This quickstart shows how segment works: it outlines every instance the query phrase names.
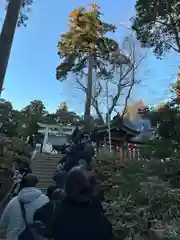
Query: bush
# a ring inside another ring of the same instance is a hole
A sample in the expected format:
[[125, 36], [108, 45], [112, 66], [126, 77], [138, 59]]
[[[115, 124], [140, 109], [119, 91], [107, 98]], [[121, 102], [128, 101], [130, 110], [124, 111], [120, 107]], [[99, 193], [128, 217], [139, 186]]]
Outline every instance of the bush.
[[178, 176], [180, 165], [179, 161], [175, 160], [171, 160], [168, 162], [163, 163], [158, 160], [153, 160], [148, 162], [135, 160], [127, 161], [123, 164], [113, 154], [103, 155], [105, 154], [100, 154], [96, 161], [95, 169], [105, 191], [105, 198], [104, 205], [106, 213], [112, 222], [114, 229], [114, 234], [116, 239], [134, 239], [139, 240], [150, 239], [154, 240], [163, 237], [163, 239], [180, 239], [180, 192], [179, 185], [174, 184], [172, 180], [176, 176]]
[[29, 165], [31, 156], [32, 148], [30, 147], [23, 141], [18, 138], [12, 138], [2, 137], [1, 135], [0, 142], [0, 182], [2, 186], [0, 197], [0, 201], [4, 199], [4, 198], [11, 188], [13, 183], [12, 182], [12, 175], [11, 177], [13, 164], [14, 164], [18, 167], [23, 167]]
[[18, 138], [5, 138], [2, 140], [1, 138], [0, 147], [4, 151], [1, 151], [1, 154], [0, 163], [4, 165], [8, 168], [11, 168], [13, 163], [22, 164], [26, 162], [29, 162], [30, 158], [31, 158], [32, 148], [26, 144], [23, 140], [21, 140]]

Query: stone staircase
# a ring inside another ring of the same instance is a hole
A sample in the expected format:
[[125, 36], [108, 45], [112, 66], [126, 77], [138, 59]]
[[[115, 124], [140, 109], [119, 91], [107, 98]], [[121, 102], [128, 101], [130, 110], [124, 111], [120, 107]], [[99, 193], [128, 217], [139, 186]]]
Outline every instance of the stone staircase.
[[43, 193], [45, 193], [48, 186], [53, 183], [52, 177], [57, 167], [57, 165], [60, 159], [60, 156], [55, 155], [43, 154], [36, 154], [32, 160], [32, 172], [38, 177], [39, 181], [37, 187], [42, 190]]

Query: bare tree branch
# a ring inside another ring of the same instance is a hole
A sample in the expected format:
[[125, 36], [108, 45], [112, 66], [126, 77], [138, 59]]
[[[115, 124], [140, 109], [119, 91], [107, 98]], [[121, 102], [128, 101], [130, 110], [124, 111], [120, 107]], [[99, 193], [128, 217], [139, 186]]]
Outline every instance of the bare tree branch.
[[[132, 91], [132, 90], [134, 86], [137, 82], [135, 78], [135, 72], [141, 64], [144, 59], [146, 58], [147, 54], [147, 53], [142, 57], [138, 63], [137, 65], [135, 62], [135, 57], [136, 59], [135, 52], [132, 54], [134, 55], [133, 57], [134, 59], [131, 65], [125, 74], [122, 77], [122, 68], [120, 68], [120, 78], [117, 87], [117, 92], [115, 96], [113, 98], [111, 107], [109, 108], [109, 112], [106, 116], [111, 115], [114, 109], [117, 105], [119, 99], [122, 91], [125, 88], [129, 88], [128, 91], [125, 101], [125, 104], [124, 109], [125, 109]], [[123, 83], [121, 82], [124, 80], [129, 73], [131, 75], [130, 78], [130, 79]], [[124, 113], [124, 110], [123, 111]]]
[[123, 108], [122, 116], [122, 120], [126, 112], [127, 108], [128, 101], [130, 97], [132, 90], [135, 84], [135, 70], [133, 67], [132, 76], [132, 83], [128, 91], [128, 93], [125, 99], [124, 110]]
[[[130, 64], [126, 65], [121, 65], [117, 67], [113, 67], [111, 71], [115, 72], [115, 68], [119, 70], [119, 78], [118, 80], [114, 78], [109, 80], [111, 84], [112, 85], [116, 86], [116, 93], [114, 94], [110, 94], [111, 102], [108, 113], [106, 113], [106, 120], [108, 115], [111, 116], [113, 111], [114, 111], [116, 106], [117, 106], [121, 96], [125, 89], [128, 89], [125, 100], [124, 104], [123, 115], [125, 114], [126, 107], [134, 86], [138, 82], [135, 77], [136, 71], [142, 63], [145, 58], [147, 57], [147, 53], [146, 53], [137, 61], [137, 51], [136, 47], [134, 43], [130, 44], [129, 48], [130, 60]], [[92, 106], [97, 110], [98, 108], [98, 112], [96, 111], [96, 112], [99, 117], [99, 109], [97, 106], [97, 100], [96, 103], [96, 107]], [[98, 98], [96, 97], [100, 98], [100, 92], [99, 95], [95, 97]]]
[[[117, 64], [117, 62], [114, 64], [109, 64], [109, 62], [103, 61], [100, 59], [96, 59], [96, 77], [93, 81], [93, 86], [92, 103], [91, 103], [101, 123], [104, 123], [108, 115], [111, 116], [116, 106], [118, 106], [119, 101], [122, 95], [126, 96], [125, 97], [124, 107], [122, 115], [124, 116], [131, 93], [134, 86], [138, 82], [135, 76], [137, 70], [140, 66], [145, 58], [147, 57], [147, 52], [141, 57], [137, 61], [137, 49], [136, 44], [127, 38], [123, 41], [127, 44], [127, 47], [124, 45], [124, 49], [128, 52], [129, 57], [129, 61], [127, 61], [127, 64]], [[110, 86], [116, 91], [109, 93], [110, 101], [111, 102], [108, 113], [103, 114], [101, 108], [102, 110], [102, 104], [104, 104], [105, 94], [105, 89], [104, 80], [109, 81]], [[86, 93], [86, 89], [82, 82], [79, 79], [75, 79], [80, 89]], [[107, 77], [103, 79], [100, 77], [102, 73], [106, 72], [108, 74], [103, 74], [107, 76]], [[118, 78], [117, 76], [118, 73]]]
[[76, 81], [78, 84], [80, 89], [84, 91], [85, 92], [86, 92], [86, 88], [83, 84], [79, 79], [80, 78], [76, 77]]

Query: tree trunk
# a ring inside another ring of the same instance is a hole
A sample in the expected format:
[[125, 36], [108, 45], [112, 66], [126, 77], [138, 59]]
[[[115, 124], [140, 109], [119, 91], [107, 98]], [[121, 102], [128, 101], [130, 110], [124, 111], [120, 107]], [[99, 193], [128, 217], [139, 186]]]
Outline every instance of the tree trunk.
[[13, 40], [16, 27], [18, 19], [20, 9], [21, 5], [21, 0], [10, 0], [9, 4], [8, 5], [7, 11], [3, 26], [0, 36], [0, 94], [1, 94], [3, 86], [5, 76], [9, 58]]
[[85, 131], [90, 131], [91, 119], [91, 109], [92, 93], [92, 88], [93, 82], [92, 78], [93, 64], [93, 58], [91, 54], [89, 55], [88, 66], [88, 73], [87, 80], [86, 95], [85, 108], [84, 119], [84, 123]]

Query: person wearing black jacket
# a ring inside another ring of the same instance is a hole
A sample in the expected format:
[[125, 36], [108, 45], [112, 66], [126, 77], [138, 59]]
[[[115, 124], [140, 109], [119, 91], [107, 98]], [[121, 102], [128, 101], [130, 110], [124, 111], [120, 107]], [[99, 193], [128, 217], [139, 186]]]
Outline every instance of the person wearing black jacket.
[[83, 240], [111, 240], [113, 235], [112, 232], [112, 225], [101, 210], [96, 206], [92, 202], [92, 188], [90, 183], [88, 174], [86, 170], [82, 168], [73, 168], [68, 174], [66, 179], [65, 188], [65, 196], [61, 204], [58, 205], [54, 214], [54, 220], [53, 227], [52, 231], [54, 240], [70, 240], [74, 239]]
[[37, 232], [44, 237], [49, 239], [53, 238], [52, 227], [52, 226], [54, 222], [54, 218], [55, 212], [59, 204], [60, 204], [64, 197], [64, 193], [63, 190], [56, 188], [50, 197], [50, 201], [36, 211], [34, 215], [34, 223], [37, 223]]

